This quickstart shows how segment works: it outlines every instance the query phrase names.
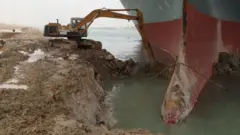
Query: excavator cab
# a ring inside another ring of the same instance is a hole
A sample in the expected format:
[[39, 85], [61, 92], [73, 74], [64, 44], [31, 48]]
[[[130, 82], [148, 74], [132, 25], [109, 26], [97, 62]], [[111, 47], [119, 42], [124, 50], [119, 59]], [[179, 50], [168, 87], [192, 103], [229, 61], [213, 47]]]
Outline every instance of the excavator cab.
[[[72, 28], [75, 28], [77, 24], [81, 22], [81, 20], [85, 19], [84, 18], [76, 17], [72, 17], [70, 20], [70, 24]], [[87, 27], [87, 24], [86, 24], [82, 26], [78, 29], [78, 33], [82, 36], [80, 37], [87, 37], [88, 35], [88, 31], [84, 29], [88, 28]]]
[[73, 17], [70, 20], [70, 24], [66, 26], [60, 24], [58, 18], [56, 23], [48, 23], [48, 24], [44, 26], [44, 36], [47, 37], [67, 37], [68, 39], [75, 40], [76, 38], [87, 37], [88, 35], [88, 31], [86, 29], [88, 24], [86, 24], [82, 26], [76, 30], [75, 31], [71, 31], [71, 29], [75, 28], [78, 23], [85, 18]]

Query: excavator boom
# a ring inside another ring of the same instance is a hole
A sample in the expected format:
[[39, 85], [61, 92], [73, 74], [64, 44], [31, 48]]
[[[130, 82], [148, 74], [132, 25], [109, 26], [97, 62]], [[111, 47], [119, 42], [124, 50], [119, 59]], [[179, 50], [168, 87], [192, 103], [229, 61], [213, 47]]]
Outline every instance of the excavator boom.
[[[80, 45], [81, 38], [85, 36], [83, 35], [86, 35], [88, 29], [94, 21], [96, 19], [101, 17], [119, 19], [133, 20], [137, 21], [138, 25], [138, 29], [140, 34], [141, 35], [146, 54], [150, 63], [152, 63], [155, 61], [154, 58], [152, 51], [146, 38], [144, 32], [144, 22], [143, 15], [141, 11], [137, 9], [96, 9], [88, 14], [87, 16], [81, 19], [81, 20], [70, 27], [65, 27], [60, 25], [54, 24], [55, 25], [54, 29], [52, 26], [53, 31], [56, 31], [51, 33], [49, 32], [44, 32], [46, 36], [53, 36], [57, 35], [61, 37], [68, 37], [68, 39], [72, 39], [76, 40], [77, 44]], [[120, 13], [117, 13], [121, 11], [134, 11], [136, 12], [136, 16], [129, 15]], [[63, 28], [68, 28], [68, 30], [65, 35], [64, 33], [63, 35], [59, 34], [59, 31], [63, 30], [64, 32]], [[49, 27], [50, 25], [51, 24], [47, 25], [44, 27]], [[84, 30], [83, 28], [84, 26]]]
[[[95, 19], [103, 17], [110, 18], [118, 19], [135, 20], [138, 22], [138, 26], [141, 27], [143, 27], [143, 16], [140, 10], [136, 9], [96, 9], [90, 13], [79, 23], [72, 29], [72, 31], [76, 31], [77, 30], [83, 26], [87, 24], [88, 24], [86, 30], [88, 29]], [[125, 14], [117, 13], [117, 11], [136, 11], [136, 16], [127, 15]], [[143, 38], [143, 30], [140, 30], [140, 33]]]
[[[87, 27], [84, 32], [88, 29], [95, 19], [102, 17], [118, 19], [135, 20], [138, 22], [138, 26], [140, 35], [141, 35], [145, 51], [146, 54], [150, 63], [152, 63], [156, 60], [154, 60], [154, 56], [147, 40], [144, 33], [144, 29], [143, 26], [144, 22], [143, 15], [141, 11], [137, 9], [96, 9], [87, 15], [80, 23], [76, 24], [76, 27], [73, 28], [72, 31], [76, 31], [77, 30], [83, 26], [87, 24], [88, 24]], [[127, 14], [116, 13], [119, 11], [134, 11], [136, 12], [136, 16], [126, 15]]]

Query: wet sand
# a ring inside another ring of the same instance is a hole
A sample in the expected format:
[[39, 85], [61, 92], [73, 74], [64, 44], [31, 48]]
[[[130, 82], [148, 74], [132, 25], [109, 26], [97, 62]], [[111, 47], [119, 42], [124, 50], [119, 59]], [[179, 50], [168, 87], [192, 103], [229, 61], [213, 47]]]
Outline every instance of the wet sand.
[[[145, 135], [152, 134], [148, 131], [143, 129], [132, 129], [128, 130], [112, 129], [115, 122], [109, 105], [105, 100], [106, 92], [102, 86], [102, 78], [112, 76], [117, 73], [122, 73], [122, 69], [126, 69], [130, 61], [119, 61], [114, 58], [109, 58], [110, 53], [105, 50], [74, 50], [62, 47], [49, 47], [46, 41], [37, 30], [29, 29], [25, 29], [22, 34], [10, 36], [12, 37], [5, 39], [6, 45], [1, 49], [0, 70], [1, 75], [0, 96], [0, 134], [46, 134], [64, 134], [68, 135], [85, 134], [93, 135], [97, 134], [122, 135], [122, 134]], [[121, 68], [111, 65], [116, 63], [127, 64]], [[123, 70], [125, 75], [130, 75], [129, 66], [127, 71]], [[98, 59], [101, 63], [95, 63]]]

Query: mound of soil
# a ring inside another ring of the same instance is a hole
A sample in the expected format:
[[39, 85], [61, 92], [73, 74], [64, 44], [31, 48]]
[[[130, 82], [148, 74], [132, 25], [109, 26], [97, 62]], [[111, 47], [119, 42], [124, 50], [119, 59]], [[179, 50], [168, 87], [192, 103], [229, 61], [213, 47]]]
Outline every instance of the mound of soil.
[[[41, 134], [48, 135], [132, 135], [151, 135], [151, 132], [141, 129], [133, 129], [128, 131], [119, 129], [111, 129], [115, 122], [112, 116], [111, 108], [105, 100], [106, 93], [101, 85], [102, 81], [101, 77], [106, 78], [119, 75], [130, 76], [137, 64], [133, 60], [121, 61], [113, 57], [110, 53], [105, 50], [84, 50], [70, 49], [59, 47], [49, 47], [45, 39], [39, 38], [31, 37], [32, 33], [28, 32], [25, 36], [6, 40], [6, 49], [0, 55], [0, 72], [1, 76], [0, 81], [4, 82], [12, 77], [18, 80], [17, 84], [23, 84], [29, 87], [26, 89], [0, 89], [0, 134], [9, 135], [16, 135], [20, 134], [29, 135]], [[40, 49], [45, 52], [45, 58], [32, 62], [25, 61], [31, 56], [29, 54], [33, 53], [36, 49]], [[14, 74], [14, 66], [19, 66], [18, 74]]]
[[240, 73], [240, 58], [238, 54], [234, 54], [225, 52], [221, 52], [219, 55], [218, 63], [215, 66], [216, 74], [218, 75], [229, 74], [233, 74]]

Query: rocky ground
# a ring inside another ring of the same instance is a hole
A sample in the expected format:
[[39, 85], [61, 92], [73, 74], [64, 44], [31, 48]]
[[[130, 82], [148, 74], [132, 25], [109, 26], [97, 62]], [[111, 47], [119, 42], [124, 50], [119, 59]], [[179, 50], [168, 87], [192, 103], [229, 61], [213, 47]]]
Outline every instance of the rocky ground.
[[231, 74], [239, 74], [240, 72], [240, 56], [237, 54], [233, 54], [225, 52], [223, 52], [219, 54], [219, 56], [218, 63], [215, 65], [216, 75]]
[[[86, 50], [72, 49], [75, 47], [70, 45], [64, 46], [56, 46], [50, 47], [42, 36], [40, 32], [31, 28], [24, 28], [21, 33], [0, 37], [4, 40], [5, 44], [0, 49], [0, 126], [0, 135], [16, 135], [20, 134], [29, 135], [39, 134], [50, 135], [127, 135], [150, 135], [150, 132], [142, 129], [134, 129], [127, 131], [119, 129], [112, 129], [115, 122], [112, 116], [111, 108], [105, 100], [106, 93], [102, 86], [102, 80], [114, 77], [126, 77], [137, 73], [138, 70], [141, 70], [133, 60], [121, 61], [116, 58], [105, 50]], [[157, 73], [156, 76], [161, 73], [156, 70], [153, 74]]]

